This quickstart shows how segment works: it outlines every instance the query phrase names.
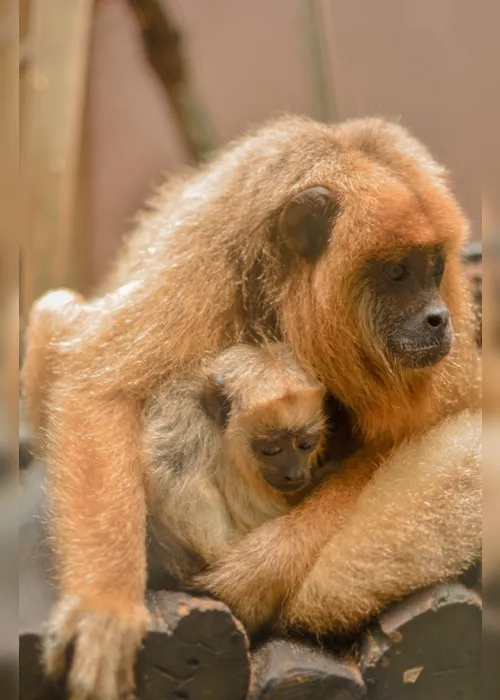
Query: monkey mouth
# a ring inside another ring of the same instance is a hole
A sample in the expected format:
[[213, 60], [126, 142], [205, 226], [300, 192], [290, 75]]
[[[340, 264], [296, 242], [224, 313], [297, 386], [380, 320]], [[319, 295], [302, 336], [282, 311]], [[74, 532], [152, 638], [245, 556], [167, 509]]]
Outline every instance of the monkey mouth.
[[391, 348], [392, 353], [398, 360], [403, 367], [410, 369], [416, 369], [432, 367], [447, 356], [451, 349], [452, 343], [452, 337], [443, 340], [438, 343], [423, 345], [419, 345], [408, 343], [401, 343]]
[[266, 481], [272, 488], [283, 493], [291, 493], [299, 491], [305, 487], [307, 483], [307, 478], [300, 481], [292, 482], [273, 481], [268, 478]]

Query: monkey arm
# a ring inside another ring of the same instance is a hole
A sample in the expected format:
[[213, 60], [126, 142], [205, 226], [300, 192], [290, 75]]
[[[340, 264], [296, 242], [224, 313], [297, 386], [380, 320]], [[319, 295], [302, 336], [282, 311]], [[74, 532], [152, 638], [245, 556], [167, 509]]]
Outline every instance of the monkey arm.
[[196, 584], [225, 601], [248, 628], [252, 631], [267, 622], [275, 615], [282, 602], [301, 584], [322, 549], [342, 522], [346, 512], [350, 509], [376, 467], [376, 462], [366, 454], [360, 454], [350, 459], [342, 471], [334, 474], [316, 491], [288, 514], [275, 519], [261, 526], [247, 535], [224, 556], [219, 563], [208, 572], [197, 577]]
[[336, 629], [351, 629], [377, 613], [391, 601], [416, 589], [459, 574], [480, 555], [482, 523], [481, 452], [481, 414], [466, 411], [447, 420], [418, 439], [396, 450], [380, 468], [364, 490], [341, 530], [333, 535], [296, 595], [286, 604], [281, 616], [281, 624], [286, 627], [299, 626], [321, 633]]
[[133, 686], [133, 660], [148, 620], [144, 600], [146, 574], [145, 551], [145, 502], [139, 453], [141, 427], [137, 406], [128, 399], [114, 397], [114, 401], [90, 396], [66, 382], [52, 386], [51, 399], [58, 410], [50, 414], [46, 454], [49, 482], [50, 524], [60, 597], [49, 623], [44, 649], [45, 665], [49, 674], [58, 675], [64, 668], [66, 647], [75, 640], [75, 652], [69, 678], [70, 697], [87, 697], [87, 693], [96, 691], [96, 697], [119, 697]]

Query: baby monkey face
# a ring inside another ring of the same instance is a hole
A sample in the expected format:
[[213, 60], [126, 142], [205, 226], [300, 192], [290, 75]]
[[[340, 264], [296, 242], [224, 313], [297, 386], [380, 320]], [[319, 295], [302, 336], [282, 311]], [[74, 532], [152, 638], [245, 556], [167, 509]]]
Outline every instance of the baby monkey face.
[[279, 432], [253, 438], [251, 445], [254, 456], [258, 462], [261, 475], [270, 486], [282, 492], [287, 493], [303, 488], [308, 482], [313, 459], [321, 437], [319, 433], [297, 433]]

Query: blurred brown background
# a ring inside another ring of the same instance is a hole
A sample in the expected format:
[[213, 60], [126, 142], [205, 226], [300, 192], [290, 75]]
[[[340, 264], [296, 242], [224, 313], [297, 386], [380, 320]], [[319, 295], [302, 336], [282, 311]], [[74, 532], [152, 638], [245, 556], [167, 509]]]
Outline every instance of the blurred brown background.
[[375, 3], [357, 0], [254, 0], [250, 3], [231, 0], [158, 0], [151, 2], [128, 0], [23, 0], [22, 30], [27, 55], [22, 88], [22, 143], [26, 163], [27, 245], [23, 257], [23, 307], [48, 286], [67, 284], [87, 292], [101, 279], [133, 215], [153, 184], [193, 159], [171, 98], [148, 59], [143, 28], [158, 10], [179, 30], [187, 90], [203, 110], [203, 126], [212, 146], [220, 146], [252, 125], [284, 110], [327, 120], [374, 114], [401, 118], [452, 171], [456, 193], [472, 223], [473, 238], [481, 238], [481, 185], [483, 180], [495, 192], [500, 184], [500, 164], [488, 141], [494, 136], [500, 97], [492, 88], [495, 82], [496, 27], [500, 26], [500, 6], [496, 0], [468, 3], [451, 0], [422, 0], [418, 3], [384, 0]]

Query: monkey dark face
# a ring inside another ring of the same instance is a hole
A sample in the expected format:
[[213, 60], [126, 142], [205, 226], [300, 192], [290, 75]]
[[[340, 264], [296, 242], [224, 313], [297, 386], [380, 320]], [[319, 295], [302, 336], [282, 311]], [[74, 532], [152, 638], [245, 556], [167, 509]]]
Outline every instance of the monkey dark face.
[[310, 476], [311, 457], [318, 445], [321, 435], [303, 434], [299, 433], [295, 435], [284, 431], [276, 434], [270, 433], [267, 437], [260, 436], [252, 440], [251, 447], [259, 466], [262, 476], [269, 485], [282, 492], [286, 493], [295, 491], [305, 486]]
[[370, 261], [368, 273], [372, 288], [370, 293], [375, 295], [376, 303], [371, 305], [372, 312], [375, 307], [373, 323], [375, 331], [385, 346], [385, 351], [405, 368], [419, 368], [432, 366], [445, 357], [451, 349], [453, 334], [449, 310], [442, 300], [439, 291], [444, 271], [445, 263], [443, 254], [439, 249], [428, 250], [414, 249], [397, 259], [389, 262], [383, 261]]
[[[317, 370], [331, 389], [339, 390], [339, 385], [350, 381], [337, 376], [338, 365], [332, 368], [315, 341], [314, 324], [320, 316], [325, 332], [325, 347], [335, 347], [340, 338], [347, 337], [346, 349], [352, 342], [352, 356], [363, 355], [357, 366], [370, 354], [370, 370], [381, 356], [397, 369], [412, 370], [432, 367], [449, 355], [453, 339], [450, 311], [442, 297], [452, 301], [447, 285], [441, 285], [447, 256], [455, 256], [463, 227], [460, 216], [452, 201], [440, 195], [439, 208], [431, 196], [425, 204], [429, 213], [442, 209], [446, 214], [431, 221], [423, 212], [421, 201], [396, 179], [388, 178], [372, 199], [365, 195], [355, 203], [352, 193], [340, 187], [330, 190], [324, 186], [311, 187], [292, 197], [281, 212], [278, 227], [279, 239], [297, 267], [300, 282], [291, 287], [284, 314], [295, 336], [290, 342], [299, 346], [303, 355]], [[311, 272], [314, 276], [314, 292], [309, 298]], [[365, 332], [362, 340], [356, 332], [356, 324]], [[300, 317], [302, 328], [292, 325]], [[364, 216], [366, 212], [366, 231], [363, 239]], [[305, 339], [304, 328], [311, 329]], [[388, 210], [391, 224], [386, 224]], [[442, 296], [440, 287], [447, 288]]]

